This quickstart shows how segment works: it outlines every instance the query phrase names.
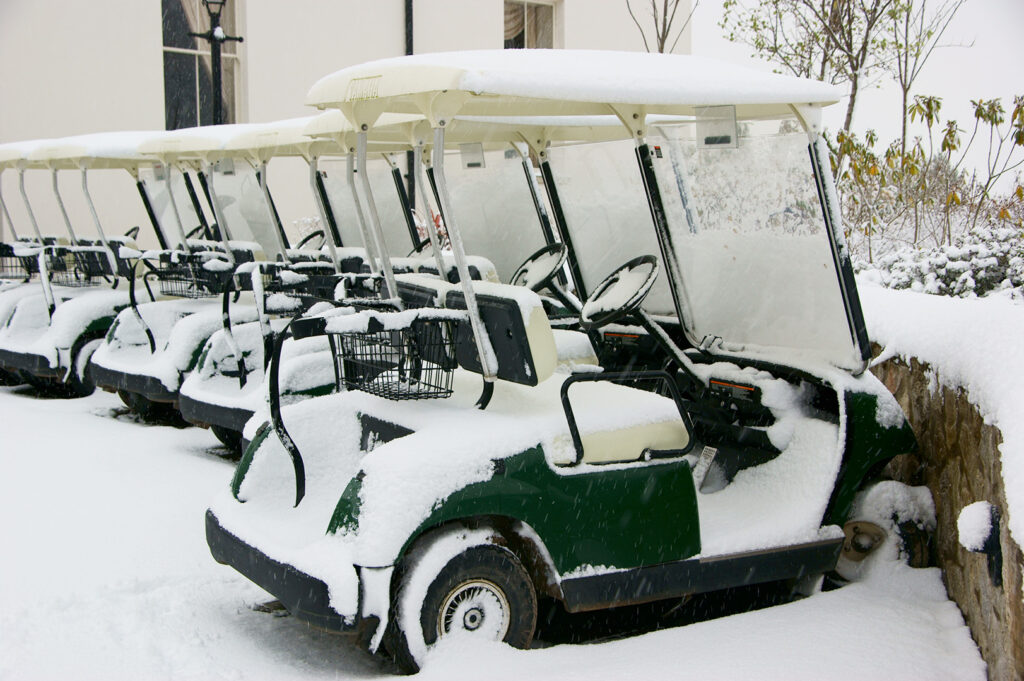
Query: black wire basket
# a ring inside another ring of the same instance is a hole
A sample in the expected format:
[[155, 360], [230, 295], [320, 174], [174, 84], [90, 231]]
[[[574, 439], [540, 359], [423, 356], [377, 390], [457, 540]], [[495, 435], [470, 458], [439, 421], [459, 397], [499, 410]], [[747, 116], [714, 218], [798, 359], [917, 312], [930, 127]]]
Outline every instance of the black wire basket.
[[155, 270], [162, 294], [170, 296], [195, 299], [215, 296], [221, 293], [232, 274], [231, 270], [208, 269], [204, 265], [210, 258], [205, 257], [200, 253], [188, 253], [173, 252], [161, 254]]
[[46, 266], [52, 283], [66, 287], [90, 287], [110, 282], [110, 278], [113, 272], [106, 253], [100, 250], [91, 248], [76, 249], [62, 248], [49, 248], [46, 253]]
[[457, 365], [455, 352], [456, 326], [459, 322], [451, 317], [435, 318], [423, 313], [402, 329], [386, 329], [376, 317], [371, 317], [366, 332], [329, 333], [335, 353], [335, 364], [340, 388], [362, 391], [391, 400], [414, 400], [449, 397], [453, 390], [453, 372]]
[[11, 244], [0, 243], [0, 279], [11, 280], [28, 280], [38, 272], [38, 263], [36, 257], [26, 256], [18, 256], [14, 254], [15, 246]]

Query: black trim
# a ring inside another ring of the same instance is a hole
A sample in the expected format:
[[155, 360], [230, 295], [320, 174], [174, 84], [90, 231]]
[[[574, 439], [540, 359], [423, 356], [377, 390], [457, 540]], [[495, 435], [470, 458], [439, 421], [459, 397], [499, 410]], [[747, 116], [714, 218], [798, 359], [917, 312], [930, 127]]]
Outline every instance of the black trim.
[[578, 299], [583, 300], [587, 299], [587, 291], [579, 264], [575, 249], [569, 232], [557, 187], [550, 164], [547, 160], [543, 160], [540, 167], [545, 188], [552, 210], [555, 223], [561, 242], [565, 244], [569, 251], [568, 260], [570, 274], [575, 289], [575, 293]]
[[[848, 254], [844, 258], [840, 252], [838, 239], [832, 217], [832, 212], [825, 183], [825, 174], [822, 164], [829, 161], [820, 158], [815, 143], [810, 143], [808, 148], [820, 205], [824, 218], [831, 251], [851, 335], [851, 339], [858, 347], [862, 361], [866, 362], [871, 359], [870, 342], [855, 280], [851, 261]], [[839, 207], [834, 207], [838, 214]]]
[[567, 611], [577, 612], [652, 601], [730, 588], [824, 573], [834, 568], [841, 551], [843, 538], [836, 538], [781, 548], [749, 552], [702, 559], [691, 559], [593, 576], [562, 579], [561, 586]]
[[94, 363], [90, 362], [88, 371], [91, 379], [96, 386], [104, 389], [129, 392], [143, 396], [150, 401], [176, 404], [178, 400], [178, 391], [168, 389], [159, 379], [152, 376], [128, 373], [122, 371], [110, 369]]
[[64, 373], [64, 369], [51, 367], [46, 357], [32, 353], [26, 353], [0, 349], [0, 368], [10, 371], [23, 371], [38, 377], [58, 377]]
[[355, 620], [349, 622], [330, 607], [330, 597], [328, 587], [323, 581], [269, 557], [254, 547], [249, 545], [223, 528], [212, 511], [206, 510], [206, 539], [212, 555], [217, 562], [230, 566], [277, 598], [293, 616], [300, 620], [323, 629], [339, 632], [355, 632], [357, 627]]
[[241, 433], [254, 412], [245, 408], [228, 407], [191, 398], [181, 393], [178, 399], [178, 408], [183, 418], [189, 423], [202, 427], [216, 426]]
[[391, 170], [393, 181], [395, 185], [399, 200], [400, 205], [406, 224], [414, 251], [418, 253], [423, 247], [429, 243], [428, 239], [420, 240], [412, 214], [408, 195], [402, 178], [400, 169], [395, 165]]
[[161, 250], [167, 250], [168, 246], [151, 203], [143, 181], [138, 179], [136, 185], [148, 217], [153, 228]]
[[675, 254], [675, 247], [671, 237], [667, 216], [664, 208], [649, 146], [645, 143], [637, 146], [636, 153], [651, 214], [659, 244], [662, 258], [663, 270], [669, 281], [669, 287], [678, 320], [683, 324], [683, 307], [678, 295], [678, 279], [675, 272], [679, 262]]
[[337, 247], [342, 247], [344, 246], [333, 210], [329, 198], [324, 181], [322, 171], [316, 171], [315, 176], [316, 187], [328, 224], [329, 229]]
[[202, 210], [190, 176], [186, 173], [182, 173], [185, 185], [195, 212], [203, 229], [204, 235], [206, 239], [214, 239], [204, 212]]

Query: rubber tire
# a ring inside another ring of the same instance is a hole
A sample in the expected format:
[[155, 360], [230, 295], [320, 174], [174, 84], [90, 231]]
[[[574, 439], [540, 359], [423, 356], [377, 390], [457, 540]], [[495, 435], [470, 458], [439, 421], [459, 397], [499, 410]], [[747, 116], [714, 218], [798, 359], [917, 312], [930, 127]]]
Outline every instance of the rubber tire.
[[[419, 621], [425, 643], [429, 646], [437, 641], [436, 623], [440, 609], [448, 595], [460, 584], [477, 579], [485, 579], [501, 589], [509, 603], [510, 613], [509, 629], [503, 640], [514, 647], [524, 649], [530, 647], [536, 626], [538, 606], [535, 591], [530, 577], [516, 556], [506, 548], [492, 544], [471, 546], [449, 561], [432, 580], [421, 608]], [[390, 636], [386, 637], [386, 644], [401, 673], [413, 674], [419, 671], [419, 666], [410, 651], [406, 635], [395, 615], [401, 594], [415, 569], [405, 569], [393, 601]]]
[[73, 347], [71, 352], [72, 370], [65, 384], [70, 397], [77, 398], [90, 396], [94, 392], [96, 387], [89, 374], [88, 365], [92, 355], [102, 342], [102, 338], [89, 338], [79, 339]]
[[161, 421], [174, 418], [175, 414], [175, 410], [170, 404], [166, 404], [153, 401], [140, 394], [122, 390], [118, 390], [117, 394], [124, 404], [143, 421]]
[[21, 385], [25, 381], [16, 373], [7, 371], [7, 370], [0, 369], [0, 386], [12, 386]]
[[210, 429], [220, 442], [235, 455], [239, 456], [243, 450], [242, 446], [242, 434], [237, 431], [217, 425], [211, 425]]

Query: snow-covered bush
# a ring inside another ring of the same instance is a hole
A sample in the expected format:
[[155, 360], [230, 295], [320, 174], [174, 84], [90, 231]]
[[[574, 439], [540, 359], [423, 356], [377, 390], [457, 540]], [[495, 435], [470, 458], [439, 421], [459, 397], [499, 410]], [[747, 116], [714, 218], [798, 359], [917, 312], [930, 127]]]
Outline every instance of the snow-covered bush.
[[870, 263], [865, 262], [855, 256], [854, 267], [882, 285], [894, 289], [906, 289], [933, 294], [961, 297], [983, 296], [994, 291], [1005, 290], [1024, 291], [1024, 231], [1011, 227], [1000, 227], [989, 224], [978, 228], [956, 239], [953, 244], [920, 250], [905, 247], [892, 251]]

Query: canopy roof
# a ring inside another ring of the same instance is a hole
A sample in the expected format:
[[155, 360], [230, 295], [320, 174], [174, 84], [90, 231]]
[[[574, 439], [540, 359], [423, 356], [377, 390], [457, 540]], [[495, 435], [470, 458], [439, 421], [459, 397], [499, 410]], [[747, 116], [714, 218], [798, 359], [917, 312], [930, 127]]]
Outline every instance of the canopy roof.
[[117, 168], [130, 169], [145, 165], [151, 165], [156, 161], [152, 157], [148, 157], [139, 151], [139, 144], [158, 135], [167, 135], [165, 131], [123, 131], [75, 136], [44, 141], [37, 145], [28, 155], [28, 160], [51, 168], [66, 169], [83, 167], [90, 168]]
[[633, 112], [691, 115], [704, 106], [735, 105], [740, 119], [791, 114], [793, 107], [818, 108], [839, 101], [839, 89], [821, 82], [775, 74], [769, 74], [701, 57], [643, 53], [571, 50], [498, 50], [425, 54], [379, 60], [344, 69], [319, 80], [307, 94], [307, 104], [321, 108], [339, 108], [356, 124], [371, 124], [382, 111], [423, 114], [434, 124], [458, 115], [594, 115]]
[[39, 147], [54, 141], [50, 139], [40, 139], [38, 140], [29, 140], [0, 144], [0, 170], [19, 167], [40, 168], [45, 167], [41, 162], [29, 160], [29, 156]]
[[278, 156], [301, 156], [305, 158], [327, 154], [342, 154], [342, 148], [333, 140], [329, 138], [316, 139], [306, 134], [305, 130], [318, 116], [310, 116], [260, 124], [251, 124], [240, 129], [238, 133], [226, 140], [221, 149], [226, 154], [240, 153], [249, 156], [258, 161], [265, 161]]

